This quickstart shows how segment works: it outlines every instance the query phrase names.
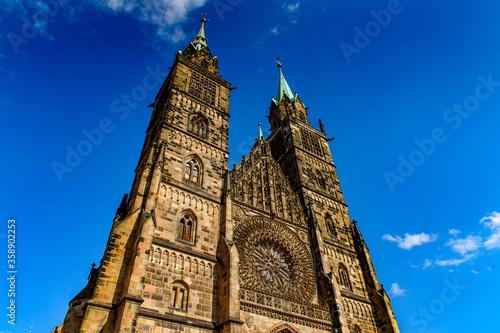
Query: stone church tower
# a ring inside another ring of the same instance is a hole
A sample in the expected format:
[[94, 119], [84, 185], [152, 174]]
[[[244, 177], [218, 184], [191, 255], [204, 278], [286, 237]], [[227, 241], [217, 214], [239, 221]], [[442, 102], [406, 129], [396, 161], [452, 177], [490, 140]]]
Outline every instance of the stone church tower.
[[293, 94], [284, 77], [279, 63], [278, 97], [272, 99], [269, 111], [271, 135], [265, 140], [261, 131], [251, 152], [229, 171], [228, 166], [228, 132], [230, 83], [219, 76], [217, 57], [211, 54], [205, 38], [204, 17], [198, 35], [184, 50], [177, 53], [173, 66], [157, 96], [130, 194], [124, 197], [115, 217], [100, 267], [92, 267], [87, 286], [71, 301], [61, 332], [141, 332], [156, 333], [179, 332], [273, 332], [357, 332], [399, 332], [387, 294], [378, 282], [367, 247], [355, 222], [350, 220], [321, 121], [319, 130], [309, 125], [307, 109], [297, 94]]

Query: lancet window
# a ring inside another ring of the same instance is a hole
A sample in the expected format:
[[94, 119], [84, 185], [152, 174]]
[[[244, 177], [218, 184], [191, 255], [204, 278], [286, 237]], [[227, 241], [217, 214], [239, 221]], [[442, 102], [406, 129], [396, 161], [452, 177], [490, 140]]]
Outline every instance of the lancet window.
[[185, 167], [184, 178], [188, 180], [192, 181], [196, 183], [201, 184], [201, 166], [199, 162], [194, 158], [189, 158], [185, 165]]
[[196, 230], [196, 222], [194, 218], [191, 213], [187, 212], [183, 212], [179, 221], [177, 233], [177, 238], [181, 240], [184, 240], [190, 242], [194, 242], [195, 238]]
[[204, 116], [200, 115], [201, 114], [196, 114], [191, 117], [188, 128], [188, 131], [198, 136], [202, 137], [206, 137], [207, 131], [207, 122]]

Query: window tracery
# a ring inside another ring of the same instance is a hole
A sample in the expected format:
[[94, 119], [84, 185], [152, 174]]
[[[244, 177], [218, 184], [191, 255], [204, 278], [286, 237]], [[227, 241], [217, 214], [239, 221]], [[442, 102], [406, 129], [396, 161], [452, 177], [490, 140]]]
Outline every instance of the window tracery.
[[340, 285], [341, 285], [349, 289], [351, 289], [350, 281], [346, 270], [343, 266], [339, 266], [339, 279]]
[[337, 232], [334, 221], [332, 217], [328, 212], [325, 216], [325, 222], [326, 228], [328, 233], [334, 236], [337, 236]]
[[322, 173], [318, 170], [315, 170], [316, 180], [317, 183], [320, 188], [325, 189], [326, 189], [326, 185], [325, 178], [324, 178]]
[[202, 137], [206, 137], [207, 131], [207, 122], [204, 116], [198, 114], [191, 117], [188, 128], [188, 131], [198, 136]]
[[201, 184], [201, 166], [199, 162], [194, 158], [189, 158], [185, 165], [185, 167], [184, 178], [188, 180], [192, 181], [196, 183]]
[[194, 242], [195, 238], [196, 229], [196, 225], [195, 221], [193, 217], [190, 213], [186, 212], [183, 212], [179, 221], [177, 238], [181, 240], [184, 240], [190, 242]]

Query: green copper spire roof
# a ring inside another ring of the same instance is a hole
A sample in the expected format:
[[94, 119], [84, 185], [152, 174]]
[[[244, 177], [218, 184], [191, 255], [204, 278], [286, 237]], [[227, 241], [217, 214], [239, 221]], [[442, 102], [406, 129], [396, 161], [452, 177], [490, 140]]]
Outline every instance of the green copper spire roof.
[[197, 35], [193, 41], [191, 42], [195, 48], [196, 50], [200, 50], [205, 47], [207, 46], [204, 28], [204, 24], [208, 21], [207, 20], [205, 17], [206, 14], [202, 14], [203, 17], [201, 21], [202, 23], [201, 27]]
[[282, 98], [284, 94], [293, 102], [296, 98], [297, 96], [296, 94], [294, 95], [291, 90], [282, 72], [281, 67], [281, 63], [280, 63], [277, 58], [276, 62], [278, 63], [279, 73], [279, 83], [278, 88], [277, 97], [276, 101], [273, 97], [273, 100], [278, 106], [281, 102]]
[[264, 138], [261, 127], [261, 123], [259, 120], [258, 124], [259, 128], [258, 140], [264, 140]]

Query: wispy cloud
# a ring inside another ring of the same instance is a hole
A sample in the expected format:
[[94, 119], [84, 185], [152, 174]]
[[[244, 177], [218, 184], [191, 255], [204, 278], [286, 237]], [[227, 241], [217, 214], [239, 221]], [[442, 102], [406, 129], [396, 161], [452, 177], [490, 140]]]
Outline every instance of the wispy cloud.
[[460, 258], [451, 259], [441, 260], [436, 260], [435, 263], [436, 265], [441, 266], [458, 266], [474, 258], [475, 256], [471, 254], [470, 254]]
[[484, 246], [488, 249], [500, 248], [500, 213], [495, 211], [493, 213], [489, 214], [481, 219], [479, 222], [492, 231], [492, 234], [488, 237], [484, 243]]
[[298, 10], [300, 4], [301, 3], [298, 2], [294, 3], [286, 4], [286, 8], [289, 13], [292, 13]]
[[277, 36], [280, 34], [280, 31], [279, 31], [277, 26], [271, 29], [271, 33]]
[[423, 270], [431, 266], [432, 266], [433, 262], [433, 261], [429, 259], [425, 259], [423, 264], [421, 265], [409, 265], [413, 268], [421, 268]]
[[453, 228], [451, 229], [449, 229], [449, 234], [454, 235], [452, 236], [456, 236], [461, 233], [461, 231]]
[[470, 235], [466, 238], [457, 238], [449, 239], [445, 245], [452, 247], [453, 251], [460, 254], [464, 255], [468, 253], [477, 251], [482, 245], [482, 237], [478, 236]]
[[106, 0], [102, 1], [94, 0], [94, 3], [99, 7], [103, 7], [117, 13], [127, 13], [140, 21], [148, 23], [156, 27], [158, 35], [174, 42], [180, 41], [184, 39], [185, 35], [182, 28], [177, 25], [183, 22], [188, 18], [188, 13], [205, 5], [208, 0]]
[[471, 270], [471, 272], [477, 276], [479, 276], [479, 272], [475, 271], [476, 270]]
[[413, 247], [436, 241], [438, 238], [438, 236], [434, 234], [427, 234], [423, 232], [419, 234], [412, 234], [406, 233], [404, 238], [397, 235], [395, 237], [391, 235], [387, 234], [383, 235], [381, 238], [388, 241], [397, 243], [400, 248], [408, 250], [411, 250]]
[[389, 294], [392, 298], [400, 296], [405, 296], [405, 294], [407, 290], [403, 290], [399, 285], [398, 283], [393, 283], [389, 291]]
[[500, 248], [500, 212], [495, 211], [481, 219], [479, 224], [483, 224], [491, 233], [484, 242], [482, 236], [470, 234], [465, 238], [457, 238], [456, 236], [458, 233], [456, 229], [450, 229], [449, 233], [455, 237], [453, 238], [449, 238], [445, 245], [451, 248], [453, 252], [461, 254], [464, 257], [442, 260], [440, 259], [435, 261], [435, 264], [439, 266], [458, 266], [473, 259], [481, 254], [480, 249], [484, 248], [489, 250], [491, 249]]

